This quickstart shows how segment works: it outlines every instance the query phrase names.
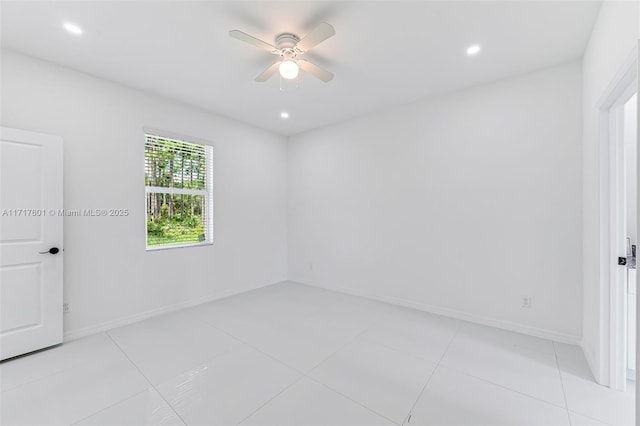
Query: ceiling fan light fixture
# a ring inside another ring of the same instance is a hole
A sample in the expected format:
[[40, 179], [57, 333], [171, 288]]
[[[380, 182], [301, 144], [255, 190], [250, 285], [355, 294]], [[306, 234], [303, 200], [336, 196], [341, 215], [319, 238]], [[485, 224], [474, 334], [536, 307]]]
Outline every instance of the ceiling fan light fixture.
[[294, 79], [298, 76], [299, 68], [297, 64], [294, 60], [290, 59], [285, 59], [280, 63], [279, 68], [279, 72], [282, 77], [286, 79]]

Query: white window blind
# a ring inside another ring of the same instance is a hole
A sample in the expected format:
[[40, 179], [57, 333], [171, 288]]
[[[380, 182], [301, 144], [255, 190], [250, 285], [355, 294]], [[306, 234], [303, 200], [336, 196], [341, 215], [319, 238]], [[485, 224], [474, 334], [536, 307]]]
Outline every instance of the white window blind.
[[145, 133], [145, 180], [147, 243], [147, 249], [207, 244], [213, 244], [213, 147], [149, 133]]

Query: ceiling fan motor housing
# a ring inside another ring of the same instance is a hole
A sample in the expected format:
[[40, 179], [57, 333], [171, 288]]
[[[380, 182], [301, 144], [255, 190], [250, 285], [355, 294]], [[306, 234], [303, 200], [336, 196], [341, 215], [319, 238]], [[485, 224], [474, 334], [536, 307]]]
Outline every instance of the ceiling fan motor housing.
[[283, 33], [278, 35], [275, 40], [277, 48], [282, 50], [287, 49], [293, 50], [295, 46], [300, 40], [296, 35], [289, 33]]
[[281, 57], [285, 59], [294, 59], [297, 55], [303, 53], [295, 47], [300, 40], [300, 38], [293, 34], [289, 33], [282, 33], [276, 37], [275, 41]]

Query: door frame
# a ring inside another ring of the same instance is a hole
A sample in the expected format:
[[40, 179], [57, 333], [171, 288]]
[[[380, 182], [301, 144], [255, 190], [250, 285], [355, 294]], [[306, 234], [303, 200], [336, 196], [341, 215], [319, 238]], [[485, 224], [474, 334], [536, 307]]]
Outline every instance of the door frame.
[[638, 90], [638, 80], [637, 75], [638, 67], [637, 48], [635, 48], [598, 103], [599, 119], [600, 218], [600, 283], [601, 305], [600, 324], [602, 332], [604, 376], [602, 382], [617, 390], [626, 390], [626, 359], [627, 323], [627, 287], [620, 284], [627, 270], [617, 265], [617, 256], [625, 255], [626, 251], [620, 251], [626, 242], [615, 241], [615, 236], [620, 233], [620, 227], [624, 226], [624, 186], [619, 183], [624, 177], [624, 140], [621, 134], [621, 111], [624, 104]]

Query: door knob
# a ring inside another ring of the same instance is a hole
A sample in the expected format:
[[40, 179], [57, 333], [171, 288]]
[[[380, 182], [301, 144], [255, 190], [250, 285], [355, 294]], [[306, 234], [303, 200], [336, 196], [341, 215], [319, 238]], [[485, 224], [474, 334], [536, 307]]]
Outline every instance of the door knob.
[[55, 247], [53, 247], [48, 250], [49, 251], [39, 252], [39, 254], [56, 254], [60, 251], [59, 248]]

